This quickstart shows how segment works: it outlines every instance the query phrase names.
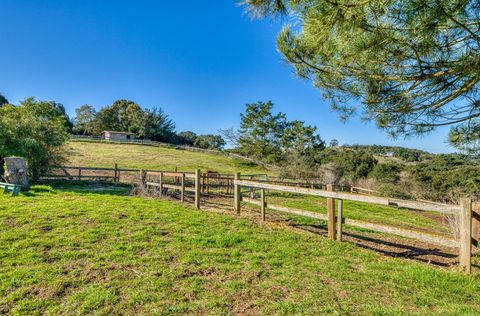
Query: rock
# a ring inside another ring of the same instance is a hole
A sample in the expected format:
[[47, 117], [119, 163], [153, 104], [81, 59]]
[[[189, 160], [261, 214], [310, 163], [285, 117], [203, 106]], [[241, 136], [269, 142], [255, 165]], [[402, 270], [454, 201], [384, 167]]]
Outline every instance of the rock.
[[5, 172], [4, 177], [7, 182], [10, 183], [22, 185], [22, 190], [28, 190], [29, 188], [28, 171], [25, 159], [20, 157], [11, 157], [9, 158], [5, 158]]

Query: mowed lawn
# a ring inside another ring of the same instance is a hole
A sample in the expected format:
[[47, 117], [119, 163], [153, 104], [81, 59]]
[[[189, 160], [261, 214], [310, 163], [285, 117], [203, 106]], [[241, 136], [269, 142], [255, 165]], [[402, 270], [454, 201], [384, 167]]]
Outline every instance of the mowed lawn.
[[65, 146], [67, 160], [66, 165], [72, 166], [95, 167], [113, 167], [116, 162], [122, 168], [152, 169], [161, 170], [172, 170], [176, 167], [181, 171], [193, 171], [200, 168], [203, 172], [209, 171], [213, 171], [221, 173], [232, 173], [239, 172], [247, 174], [258, 173], [267, 173], [265, 169], [251, 162], [235, 158], [230, 158], [226, 156], [205, 153], [193, 152], [184, 150], [135, 144], [122, 144], [95, 142], [86, 142], [70, 141]]
[[336, 243], [320, 236], [225, 215], [196, 210], [173, 202], [152, 200], [102, 192], [57, 191], [47, 186], [37, 186], [27, 195], [16, 197], [0, 196], [0, 313], [29, 315], [42, 314], [82, 314], [93, 313], [102, 315], [123, 314], [312, 314], [472, 314], [480, 314], [480, 281], [477, 276], [469, 276], [411, 261], [385, 257], [348, 243]]

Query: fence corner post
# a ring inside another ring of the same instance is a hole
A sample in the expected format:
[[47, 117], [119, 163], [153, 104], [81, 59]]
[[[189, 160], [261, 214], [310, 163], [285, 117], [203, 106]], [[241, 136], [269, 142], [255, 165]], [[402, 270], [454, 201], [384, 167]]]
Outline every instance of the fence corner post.
[[237, 181], [240, 180], [240, 173], [235, 173], [234, 184], [234, 209], [237, 215], [240, 215], [241, 201], [241, 186], [237, 184]]
[[[333, 198], [327, 198], [327, 212], [328, 224], [327, 222], [328, 230], [328, 238], [332, 240], [336, 240], [336, 229], [335, 216], [336, 218], [335, 209], [335, 199]], [[334, 191], [333, 185], [328, 183], [327, 187], [327, 191], [332, 192]]]
[[467, 273], [471, 273], [471, 259], [472, 237], [472, 199], [462, 198], [460, 201], [461, 208], [460, 217], [460, 247], [459, 260], [460, 268]]
[[198, 209], [200, 209], [200, 199], [201, 191], [200, 193], [201, 188], [200, 181], [201, 173], [200, 169], [196, 169], [195, 174], [195, 207]]

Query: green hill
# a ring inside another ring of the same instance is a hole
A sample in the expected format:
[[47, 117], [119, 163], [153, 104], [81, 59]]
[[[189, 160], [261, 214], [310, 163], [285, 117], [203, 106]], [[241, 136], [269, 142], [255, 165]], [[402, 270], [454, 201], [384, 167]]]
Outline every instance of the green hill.
[[65, 146], [67, 160], [66, 165], [73, 166], [96, 167], [113, 167], [116, 162], [122, 168], [153, 169], [172, 170], [176, 167], [182, 171], [192, 171], [198, 168], [204, 171], [215, 171], [221, 173], [233, 173], [237, 172], [246, 173], [271, 173], [263, 167], [249, 161], [238, 158], [232, 158], [225, 155], [198, 152], [194, 152], [178, 149], [137, 144], [125, 144], [98, 142], [69, 141]]

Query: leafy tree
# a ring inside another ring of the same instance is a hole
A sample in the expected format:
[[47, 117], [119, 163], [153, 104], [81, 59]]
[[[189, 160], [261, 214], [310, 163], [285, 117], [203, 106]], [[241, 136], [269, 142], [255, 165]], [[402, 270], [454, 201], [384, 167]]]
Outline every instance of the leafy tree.
[[6, 104], [9, 104], [9, 102], [0, 92], [0, 107]]
[[226, 144], [225, 140], [219, 135], [216, 135], [209, 134], [205, 135], [200, 135], [196, 137], [194, 144], [194, 146], [199, 148], [217, 150], [221, 150]]
[[61, 146], [68, 138], [68, 132], [65, 113], [57, 103], [53, 102], [38, 101], [32, 98], [29, 98], [21, 102], [19, 106], [7, 105], [0, 108], [0, 158], [11, 156], [18, 156], [25, 157], [28, 163], [30, 173], [34, 180], [38, 179], [40, 175], [48, 169], [48, 167], [59, 162], [62, 158], [61, 151]]
[[116, 101], [110, 106], [102, 108], [98, 113], [96, 118], [97, 122], [97, 126], [99, 130], [110, 130], [135, 133], [139, 134], [142, 128], [142, 124], [144, 117], [144, 113], [138, 104], [132, 101], [122, 99]]
[[[137, 137], [144, 138], [156, 141], [167, 142], [173, 142], [175, 138], [175, 124], [161, 108], [143, 109], [136, 103], [132, 101], [122, 99], [116, 101], [110, 106], [103, 107], [97, 114], [90, 106], [84, 106], [78, 109], [82, 118], [79, 122], [91, 122], [91, 129], [96, 133], [106, 130], [111, 130], [123, 132], [130, 132], [135, 133]], [[92, 116], [96, 118], [91, 121]]]
[[330, 147], [334, 148], [339, 146], [339, 143], [337, 139], [332, 139], [330, 142]]
[[424, 1], [409, 0], [405, 1], [376, 1], [266, 0], [245, 0], [247, 10], [254, 16], [265, 16], [288, 15], [291, 26], [285, 26], [278, 38], [277, 45], [284, 57], [295, 69], [298, 76], [310, 80], [332, 100], [333, 108], [340, 111], [342, 117], [347, 117], [360, 108], [366, 119], [374, 120], [380, 128], [385, 129], [393, 135], [413, 135], [430, 131], [436, 127], [445, 125], [460, 126], [455, 130], [461, 134], [452, 144], [462, 144], [480, 139], [480, 46], [480, 4], [478, 0]]
[[183, 145], [186, 145], [193, 146], [197, 137], [197, 136], [194, 132], [190, 131], [184, 131], [177, 134], [177, 142]]
[[90, 105], [85, 104], [75, 110], [76, 114], [73, 131], [76, 133], [79, 133], [83, 135], [91, 135], [97, 133], [97, 135], [100, 131], [96, 129], [96, 110]]
[[239, 149], [242, 154], [270, 162], [278, 161], [281, 156], [280, 139], [282, 138], [284, 129], [287, 125], [286, 117], [282, 112], [275, 115], [271, 112], [273, 104], [270, 100], [266, 103], [262, 102], [247, 104], [245, 114], [241, 113], [241, 123], [239, 132], [238, 143]]

